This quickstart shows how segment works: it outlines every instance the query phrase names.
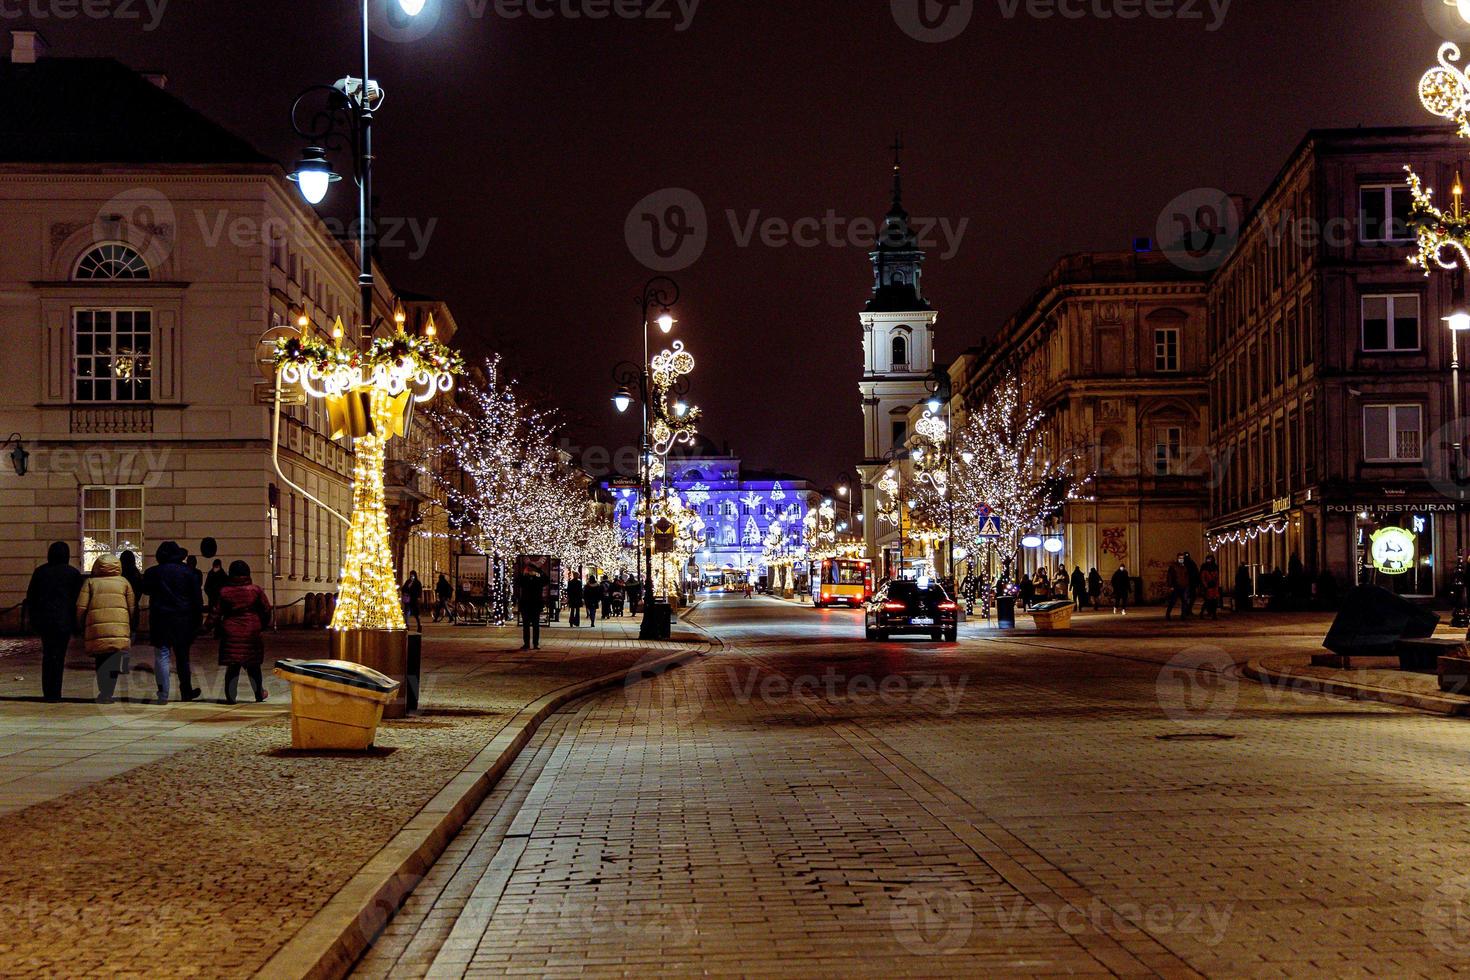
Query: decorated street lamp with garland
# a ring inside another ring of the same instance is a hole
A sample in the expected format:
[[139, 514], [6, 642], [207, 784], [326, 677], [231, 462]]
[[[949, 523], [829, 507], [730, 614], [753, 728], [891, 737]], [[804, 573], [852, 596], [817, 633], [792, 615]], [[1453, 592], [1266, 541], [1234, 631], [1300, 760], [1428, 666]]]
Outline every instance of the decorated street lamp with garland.
[[[275, 406], [278, 426], [282, 386], [299, 386], [306, 396], [324, 401], [333, 439], [350, 436], [355, 453], [350, 520], [327, 506], [328, 510], [348, 524], [337, 602], [329, 632], [332, 658], [366, 664], [395, 677], [403, 677], [407, 653], [407, 635], [389, 538], [384, 483], [387, 444], [392, 438], [404, 436], [410, 424], [412, 407], [453, 389], [455, 376], [464, 372], [463, 357], [437, 340], [431, 315], [421, 337], [406, 334], [402, 309], [395, 313], [397, 329], [394, 336], [375, 338], [365, 351], [343, 345], [344, 329], [341, 318], [335, 321], [330, 342], [303, 333], [275, 340], [276, 391]], [[279, 472], [282, 479], [309, 499], [316, 499]]]

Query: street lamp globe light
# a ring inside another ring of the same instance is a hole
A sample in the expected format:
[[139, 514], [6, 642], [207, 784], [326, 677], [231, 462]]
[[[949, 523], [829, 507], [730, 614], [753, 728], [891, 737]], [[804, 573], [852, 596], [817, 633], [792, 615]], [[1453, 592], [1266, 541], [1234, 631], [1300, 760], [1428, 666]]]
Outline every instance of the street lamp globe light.
[[614, 395], [612, 400], [615, 407], [619, 414], [625, 414], [630, 407], [633, 401], [633, 396], [630, 390], [626, 386], [619, 389]]
[[399, 7], [406, 16], [413, 17], [417, 16], [425, 7], [426, 0], [398, 0]]
[[1445, 0], [1446, 5], [1456, 8], [1460, 16], [1466, 23], [1470, 23], [1470, 0]]
[[[1450, 330], [1458, 332], [1470, 330], [1470, 310], [1463, 305], [1453, 310], [1450, 314], [1443, 318]], [[1470, 4], [1470, 0], [1465, 0], [1466, 4]]]
[[662, 333], [669, 334], [677, 321], [670, 314], [666, 313], [657, 318], [655, 321]]
[[330, 184], [341, 180], [341, 176], [333, 171], [322, 147], [311, 146], [306, 148], [294, 171], [289, 175], [289, 179], [297, 184], [304, 198], [312, 205], [319, 204], [325, 197]]

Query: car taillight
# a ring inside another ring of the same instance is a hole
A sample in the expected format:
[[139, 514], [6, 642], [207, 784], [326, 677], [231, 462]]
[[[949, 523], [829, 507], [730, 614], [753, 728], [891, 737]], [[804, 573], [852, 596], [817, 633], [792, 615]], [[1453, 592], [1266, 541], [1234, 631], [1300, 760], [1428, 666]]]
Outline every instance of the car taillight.
[[956, 603], [952, 601], [945, 601], [938, 604], [938, 609], [946, 611], [952, 611], [957, 610], [958, 607]]
[[884, 603], [882, 608], [887, 611], [905, 611], [907, 607], [905, 603], [901, 602], [890, 601]]

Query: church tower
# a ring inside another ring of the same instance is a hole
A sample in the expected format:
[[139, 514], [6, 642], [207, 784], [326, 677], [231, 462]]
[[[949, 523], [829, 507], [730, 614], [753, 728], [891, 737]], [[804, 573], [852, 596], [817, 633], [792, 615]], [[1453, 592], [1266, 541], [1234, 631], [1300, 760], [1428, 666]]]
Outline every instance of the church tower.
[[908, 418], [910, 409], [928, 398], [927, 384], [934, 368], [933, 335], [938, 316], [922, 293], [922, 268], [925, 258], [902, 202], [902, 139], [894, 143], [893, 192], [892, 204], [870, 256], [873, 269], [872, 294], [860, 316], [863, 333], [864, 370], [860, 384], [864, 430], [864, 463], [858, 467], [863, 483], [864, 529], [869, 557], [877, 558], [886, 538], [897, 539], [893, 529], [878, 526], [875, 485], [894, 449], [903, 447], [909, 437]]

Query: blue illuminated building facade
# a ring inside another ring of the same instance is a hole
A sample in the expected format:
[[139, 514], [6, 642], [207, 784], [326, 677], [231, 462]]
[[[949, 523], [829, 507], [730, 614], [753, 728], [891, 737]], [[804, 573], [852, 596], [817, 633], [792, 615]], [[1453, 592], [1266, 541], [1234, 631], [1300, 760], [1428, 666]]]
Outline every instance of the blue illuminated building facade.
[[[702, 438], [668, 458], [667, 468], [670, 485], [688, 505], [698, 510], [705, 526], [705, 546], [696, 557], [705, 584], [756, 580], [767, 572], [764, 561], [767, 537], [773, 524], [779, 522], [789, 550], [800, 551], [805, 517], [818, 500], [808, 481], [787, 474], [744, 469], [740, 458]], [[637, 517], [638, 489], [616, 486], [614, 480], [607, 489], [615, 503], [615, 518], [626, 541], [636, 543], [639, 530]]]

